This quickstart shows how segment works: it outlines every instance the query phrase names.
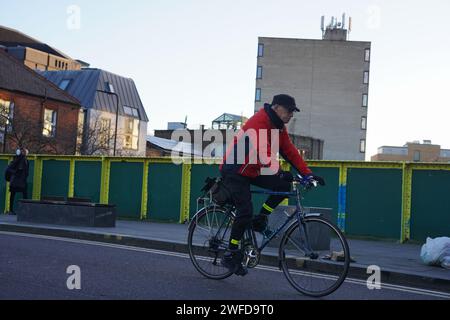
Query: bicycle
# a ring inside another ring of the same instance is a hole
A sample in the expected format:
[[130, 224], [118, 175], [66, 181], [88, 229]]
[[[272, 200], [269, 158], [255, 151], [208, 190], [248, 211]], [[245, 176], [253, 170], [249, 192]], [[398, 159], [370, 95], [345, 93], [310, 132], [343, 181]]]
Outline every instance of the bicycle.
[[[341, 231], [331, 222], [326, 219], [319, 213], [306, 213], [301, 203], [302, 193], [318, 185], [316, 181], [307, 181], [297, 174], [292, 183], [292, 191], [288, 192], [260, 191], [252, 191], [252, 193], [262, 193], [272, 195], [280, 195], [296, 198], [296, 208], [294, 213], [290, 214], [286, 213], [287, 217], [285, 221], [273, 231], [265, 233], [259, 246], [257, 237], [251, 226], [246, 230], [240, 248], [244, 253], [243, 265], [250, 269], [258, 266], [262, 251], [273, 239], [281, 236], [281, 240], [278, 250], [278, 265], [291, 285], [299, 292], [308, 296], [317, 297], [326, 296], [337, 290], [344, 281], [348, 272], [350, 261], [350, 254], [347, 242]], [[220, 206], [216, 204], [209, 193], [209, 197], [201, 198], [207, 204], [196, 213], [189, 224], [188, 245], [190, 258], [197, 270], [204, 276], [210, 279], [220, 280], [230, 277], [233, 273], [220, 264], [221, 258], [228, 245], [232, 224], [235, 217], [235, 207], [231, 204]], [[321, 285], [316, 289], [312, 288], [317, 284]]]

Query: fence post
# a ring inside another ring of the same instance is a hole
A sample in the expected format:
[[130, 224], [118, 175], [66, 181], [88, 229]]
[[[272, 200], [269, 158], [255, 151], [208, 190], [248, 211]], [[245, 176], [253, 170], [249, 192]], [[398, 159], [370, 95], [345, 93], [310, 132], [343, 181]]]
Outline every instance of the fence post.
[[33, 184], [32, 199], [35, 200], [40, 200], [41, 197], [42, 179], [43, 161], [41, 157], [35, 155], [34, 160], [34, 165]]
[[412, 171], [411, 164], [405, 162], [403, 163], [402, 174], [402, 218], [401, 242], [405, 242], [410, 239], [410, 228], [411, 206], [412, 180]]
[[72, 198], [73, 196], [74, 198], [74, 187], [75, 169], [75, 159], [72, 157], [71, 156], [70, 163], [69, 176], [68, 197]]
[[103, 157], [102, 158], [101, 178], [100, 203], [103, 204], [108, 204], [109, 200], [109, 192], [110, 172], [110, 159]]
[[147, 210], [148, 200], [148, 178], [149, 166], [149, 162], [148, 160], [144, 160], [143, 174], [142, 187], [141, 209], [141, 217], [140, 215], [141, 220], [143, 220], [147, 219], [147, 214], [148, 214]]
[[339, 179], [338, 202], [338, 227], [344, 232], [345, 232], [346, 220], [346, 193], [347, 175], [347, 171], [348, 167], [345, 163], [341, 163], [339, 171]]
[[[5, 200], [4, 213], [6, 213], [10, 211], [10, 196], [9, 185], [10, 183], [6, 181], [5, 190]], [[7, 159], [7, 167], [13, 158], [9, 157]]]
[[191, 174], [192, 164], [188, 163], [183, 163], [182, 166], [182, 173], [181, 190], [181, 194], [180, 217], [180, 223], [184, 223], [189, 220], [190, 204], [190, 192]]

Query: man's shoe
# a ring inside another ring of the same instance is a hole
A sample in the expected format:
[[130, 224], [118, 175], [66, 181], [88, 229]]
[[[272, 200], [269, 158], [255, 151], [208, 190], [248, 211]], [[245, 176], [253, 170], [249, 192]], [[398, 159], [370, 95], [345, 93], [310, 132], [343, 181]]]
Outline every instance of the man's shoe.
[[267, 229], [268, 221], [268, 216], [264, 214], [259, 214], [253, 218], [252, 224], [253, 230], [257, 232], [262, 233]]
[[248, 270], [247, 267], [246, 267], [241, 264], [240, 264], [236, 272], [234, 273], [239, 276], [244, 276], [248, 274]]
[[232, 250], [228, 249], [224, 254], [221, 260], [222, 265], [237, 275], [241, 276], [245, 276], [248, 272], [247, 268], [242, 265], [243, 255], [242, 251], [238, 249], [236, 250]]

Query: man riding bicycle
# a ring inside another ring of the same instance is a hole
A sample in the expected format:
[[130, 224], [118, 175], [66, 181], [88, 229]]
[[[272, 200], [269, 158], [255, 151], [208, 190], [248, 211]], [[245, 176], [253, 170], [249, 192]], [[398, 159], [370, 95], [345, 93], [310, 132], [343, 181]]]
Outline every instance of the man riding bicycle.
[[262, 188], [274, 191], [289, 192], [293, 176], [288, 172], [279, 170], [276, 158], [277, 152], [288, 162], [304, 177], [308, 180], [315, 180], [324, 185], [324, 179], [313, 174], [291, 141], [285, 125], [292, 119], [294, 112], [299, 112], [293, 97], [284, 94], [274, 96], [272, 104], [265, 104], [263, 108], [248, 120], [228, 148], [220, 168], [224, 186], [230, 191], [232, 200], [236, 208], [236, 217], [231, 230], [231, 234], [228, 248], [222, 259], [223, 265], [238, 275], [248, 274], [246, 268], [242, 265], [243, 253], [238, 247], [246, 229], [252, 223], [254, 231], [262, 232], [267, 228], [268, 217], [280, 203], [284, 200], [285, 196], [271, 195], [263, 205], [259, 214], [253, 218], [253, 208], [251, 198], [250, 185], [255, 185]]

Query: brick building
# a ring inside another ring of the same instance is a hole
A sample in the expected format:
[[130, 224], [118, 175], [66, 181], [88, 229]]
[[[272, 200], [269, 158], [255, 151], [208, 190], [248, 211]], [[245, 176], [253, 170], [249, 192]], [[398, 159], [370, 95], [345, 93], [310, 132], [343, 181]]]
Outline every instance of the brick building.
[[450, 162], [450, 150], [441, 149], [440, 145], [433, 145], [430, 140], [424, 140], [423, 143], [416, 141], [406, 143], [403, 147], [391, 146], [383, 146], [378, 149], [378, 153], [371, 157], [371, 161], [399, 161], [422, 162]]
[[78, 121], [80, 109], [80, 102], [26, 66], [18, 60], [0, 49], [0, 140], [1, 152], [10, 153], [20, 146], [28, 148], [30, 153], [51, 154], [75, 154]]
[[32, 69], [39, 70], [80, 70], [84, 63], [81, 61], [75, 60], [58, 50], [40, 41], [18, 31], [4, 26], [0, 26], [0, 46], [3, 46], [6, 51], [24, 64]]

